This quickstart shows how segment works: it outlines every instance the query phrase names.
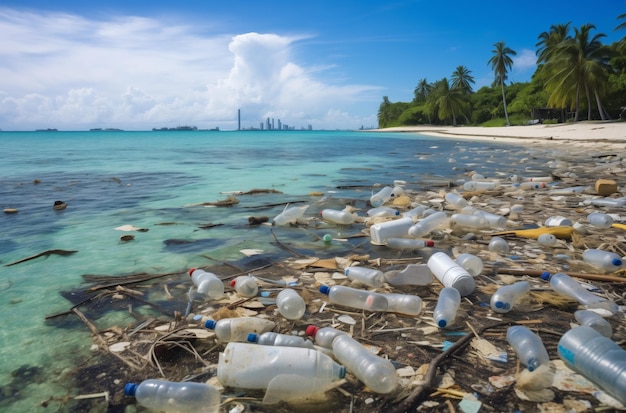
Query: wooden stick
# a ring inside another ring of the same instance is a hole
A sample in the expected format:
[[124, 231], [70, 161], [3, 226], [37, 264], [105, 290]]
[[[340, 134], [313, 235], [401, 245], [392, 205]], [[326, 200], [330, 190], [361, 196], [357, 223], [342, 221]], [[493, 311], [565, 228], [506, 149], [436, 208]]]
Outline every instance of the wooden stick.
[[[598, 281], [611, 282], [626, 283], [626, 277], [622, 277], [606, 275], [597, 274], [581, 273], [567, 273], [568, 276], [584, 279]], [[535, 277], [541, 277], [545, 271], [538, 270], [526, 269], [503, 268], [493, 267], [493, 275], [501, 274], [514, 275], [527, 275]]]

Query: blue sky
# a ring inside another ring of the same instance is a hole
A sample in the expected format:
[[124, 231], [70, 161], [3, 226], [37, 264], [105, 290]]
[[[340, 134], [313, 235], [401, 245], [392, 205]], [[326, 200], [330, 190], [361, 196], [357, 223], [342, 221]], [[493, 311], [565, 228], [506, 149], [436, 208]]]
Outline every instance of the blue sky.
[[316, 129], [347, 129], [376, 126], [377, 110], [384, 95], [392, 101], [411, 101], [416, 83], [424, 77], [431, 82], [450, 76], [458, 65], [467, 66], [476, 80], [475, 89], [492, 83], [493, 74], [486, 61], [492, 56], [493, 44], [501, 40], [517, 52], [509, 81], [527, 82], [534, 71], [537, 36], [554, 24], [570, 22], [575, 27], [588, 23], [596, 25], [598, 33], [605, 33], [604, 44], [626, 37], [626, 31], [616, 32], [617, 16], [626, 12], [626, 2], [619, 0], [553, 2], [529, 0], [521, 2], [483, 0], [479, 2], [403, 0], [385, 2], [348, 0], [299, 2], [246, 0], [238, 1], [63, 1], [1, 0], [0, 11], [0, 130], [27, 130], [52, 127], [64, 130], [85, 130], [96, 126], [139, 130], [165, 126], [194, 125], [203, 128], [236, 129], [237, 108], [242, 110], [242, 127], [256, 127], [268, 116], [298, 128], [311, 125]]

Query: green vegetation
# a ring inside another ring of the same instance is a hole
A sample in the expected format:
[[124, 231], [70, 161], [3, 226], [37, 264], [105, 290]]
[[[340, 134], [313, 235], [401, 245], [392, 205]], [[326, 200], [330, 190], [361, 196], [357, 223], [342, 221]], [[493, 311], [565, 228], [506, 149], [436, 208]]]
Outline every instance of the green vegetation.
[[[507, 75], [513, 67], [515, 51], [506, 46], [504, 41], [495, 42], [492, 56], [487, 63], [493, 70], [495, 80], [490, 87], [483, 87], [476, 91], [471, 88], [475, 82], [470, 70], [464, 66], [458, 66], [451, 76], [431, 83], [421, 78], [414, 90], [414, 99], [410, 102], [390, 102], [387, 96], [383, 97], [378, 113], [379, 128], [422, 124], [449, 125], [466, 124], [488, 126], [522, 125], [531, 122], [554, 123], [566, 121], [622, 119], [626, 118], [626, 35], [620, 41], [607, 45], [601, 43], [606, 34], [595, 33], [596, 27], [591, 23], [573, 29], [567, 24], [551, 25], [549, 30], [538, 35], [537, 50], [537, 68], [530, 82], [506, 84]], [[618, 23], [615, 30], [626, 30], [626, 13], [617, 17]]]

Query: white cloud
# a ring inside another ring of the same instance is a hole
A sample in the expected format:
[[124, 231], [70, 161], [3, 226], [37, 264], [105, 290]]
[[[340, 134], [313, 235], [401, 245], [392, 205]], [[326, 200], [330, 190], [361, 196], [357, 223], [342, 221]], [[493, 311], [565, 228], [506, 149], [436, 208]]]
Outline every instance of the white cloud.
[[512, 69], [518, 72], [523, 72], [525, 73], [530, 71], [533, 72], [536, 70], [536, 55], [534, 50], [524, 49], [516, 55], [518, 56], [513, 57], [514, 64]]
[[[362, 122], [358, 113], [337, 118], [334, 113], [351, 112], [350, 107], [378, 89], [370, 86], [332, 84], [323, 80], [319, 67], [329, 67], [328, 62], [315, 62], [318, 66], [310, 68], [299, 66], [292, 55], [293, 44], [302, 38], [271, 34], [246, 33], [233, 36], [229, 34], [208, 35], [199, 33], [199, 28], [172, 24], [149, 18], [129, 16], [116, 17], [105, 20], [93, 20], [69, 14], [24, 12], [0, 8], [0, 85], [0, 128], [7, 130], [49, 127], [84, 129], [91, 127], [119, 127], [131, 129], [144, 129], [182, 123], [194, 124], [200, 127], [234, 128], [237, 109], [241, 108], [243, 119], [250, 119], [250, 126], [255, 126], [269, 113], [281, 114], [283, 122], [295, 125], [313, 124], [317, 128], [359, 127]], [[377, 109], [377, 95], [365, 117]]]

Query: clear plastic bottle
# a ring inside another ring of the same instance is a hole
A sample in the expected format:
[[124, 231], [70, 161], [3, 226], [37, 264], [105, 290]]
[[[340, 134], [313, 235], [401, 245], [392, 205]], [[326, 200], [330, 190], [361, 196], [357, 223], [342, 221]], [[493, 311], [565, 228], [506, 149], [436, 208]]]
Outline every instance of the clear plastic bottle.
[[403, 217], [401, 218], [375, 224], [370, 227], [370, 242], [375, 245], [385, 245], [388, 238], [400, 238], [408, 236], [408, 230], [414, 223], [412, 217]]
[[405, 194], [405, 190], [404, 185], [400, 185], [394, 184], [392, 192], [394, 198]]
[[374, 288], [378, 288], [382, 286], [384, 282], [384, 275], [382, 271], [370, 268], [354, 266], [345, 268], [344, 273], [349, 279], [356, 280], [364, 284]]
[[345, 210], [323, 209], [320, 214], [323, 219], [337, 224], [345, 225], [349, 225], [355, 222], [355, 218], [353, 214]]
[[591, 212], [587, 217], [588, 222], [592, 225], [599, 228], [610, 228], [614, 221], [610, 215], [604, 213], [598, 212]]
[[284, 226], [297, 223], [298, 220], [302, 218], [309, 205], [299, 206], [290, 207], [287, 205], [284, 210], [273, 219], [273, 224], [279, 226]]
[[196, 287], [198, 295], [204, 298], [214, 299], [222, 297], [224, 294], [224, 284], [215, 274], [199, 269], [193, 268], [188, 271], [193, 283]]
[[464, 253], [455, 258], [456, 263], [463, 267], [468, 273], [474, 277], [478, 276], [482, 273], [484, 266], [482, 259], [477, 256], [468, 253]]
[[490, 228], [489, 222], [481, 216], [477, 215], [471, 215], [460, 213], [456, 213], [451, 215], [449, 224], [453, 228], [458, 228], [456, 227], [475, 229], [483, 229]]
[[350, 336], [341, 334], [336, 336], [332, 343], [332, 350], [335, 357], [340, 363], [344, 365], [349, 372], [353, 374], [370, 389], [375, 392], [381, 394], [387, 394], [394, 390], [397, 384], [397, 380], [396, 369], [390, 361], [376, 355], [371, 352]]
[[606, 320], [602, 317], [594, 312], [589, 310], [577, 310], [574, 314], [576, 320], [582, 325], [590, 327], [594, 329], [604, 336], [610, 338], [613, 332], [611, 324]]
[[488, 245], [488, 250], [494, 252], [501, 254], [508, 254], [510, 249], [508, 242], [504, 239], [500, 237], [495, 236], [493, 237], [492, 237]]
[[544, 182], [530, 182], [526, 181], [528, 182], [522, 182], [519, 184], [519, 188], [526, 190], [542, 189], [547, 187], [547, 184]]
[[450, 287], [445, 287], [440, 291], [438, 300], [433, 313], [433, 317], [437, 325], [441, 328], [449, 327], [454, 323], [458, 309], [460, 306], [461, 295], [457, 289]]
[[417, 239], [411, 238], [387, 238], [385, 245], [389, 248], [393, 249], [410, 250], [420, 249], [434, 246], [434, 241], [430, 240]]
[[586, 308], [599, 309], [607, 310], [613, 314], [617, 313], [619, 309], [617, 304], [604, 298], [598, 296], [592, 293], [583, 287], [578, 282], [568, 275], [564, 273], [557, 273], [552, 275], [546, 274], [542, 275], [542, 279], [548, 279], [552, 288], [559, 293], [570, 297]]
[[493, 229], [498, 228], [505, 228], [508, 221], [506, 217], [486, 211], [477, 209], [471, 214], [480, 216], [486, 220], [488, 224], [488, 227]]
[[151, 410], [163, 412], [191, 412], [218, 413], [221, 400], [219, 391], [214, 387], [206, 383], [186, 382], [177, 382], [155, 379], [150, 379], [142, 381], [138, 384], [134, 383], [127, 383], [124, 388], [125, 395], [130, 396], [135, 398], [139, 404]]
[[338, 285], [330, 286], [322, 285], [319, 289], [321, 293], [328, 295], [331, 302], [345, 306], [375, 312], [385, 312], [388, 308], [388, 303], [386, 297], [379, 293], [369, 291], [345, 286]]
[[623, 267], [623, 262], [621, 258], [618, 254], [611, 252], [598, 249], [586, 249], [582, 255], [583, 261], [595, 267], [603, 270], [607, 272], [611, 272], [619, 270]]
[[281, 375], [300, 376], [307, 378], [315, 378], [329, 383], [345, 377], [345, 368], [337, 363], [329, 356], [314, 349], [299, 347], [267, 346], [245, 343], [236, 343], [230, 342], [219, 356], [217, 374], [218, 379], [223, 386], [236, 388], [251, 389], [266, 389], [274, 378]]
[[397, 210], [393, 208], [389, 207], [375, 207], [377, 208], [372, 208], [370, 209], [366, 212], [368, 216], [373, 217], [390, 217], [399, 216], [400, 212]]
[[452, 192], [449, 192], [445, 194], [445, 199], [446, 201], [457, 209], [461, 209], [467, 206], [468, 206], [468, 204], [467, 200], [460, 195]]
[[299, 347], [314, 348], [312, 341], [304, 339], [303, 337], [292, 335], [273, 332], [266, 332], [259, 335], [255, 333], [249, 333], [247, 339], [248, 342], [252, 343], [256, 343], [260, 345], [278, 346], [295, 347]]
[[606, 198], [602, 198], [592, 199], [588, 202], [593, 205], [600, 206], [613, 207], [617, 208], [626, 206], [626, 197], [616, 198], [604, 197]]
[[428, 259], [427, 265], [438, 280], [446, 287], [452, 287], [457, 289], [462, 297], [471, 294], [474, 290], [476, 286], [474, 278], [461, 266], [458, 264], [444, 252], [437, 252]]
[[387, 298], [388, 306], [387, 311], [392, 312], [415, 316], [419, 315], [422, 309], [422, 301], [420, 297], [416, 295], [393, 293], [382, 293]]
[[385, 186], [376, 193], [370, 196], [370, 203], [374, 208], [379, 207], [383, 205], [390, 200], [393, 196], [393, 188], [389, 186]]
[[508, 328], [506, 337], [507, 341], [515, 351], [521, 363], [527, 367], [529, 371], [533, 371], [541, 365], [545, 365], [549, 363], [549, 356], [540, 337], [524, 326], [517, 325]]
[[249, 276], [239, 276], [232, 280], [231, 280], [230, 284], [235, 290], [239, 296], [246, 297], [255, 297], [258, 293], [258, 285], [255, 277]]
[[331, 327], [325, 327], [321, 328], [313, 325], [309, 325], [306, 330], [306, 334], [311, 337], [312, 337], [315, 342], [315, 344], [326, 349], [332, 349], [332, 343], [335, 338], [339, 335], [346, 335], [347, 333]]
[[403, 270], [392, 270], [384, 272], [384, 277], [387, 283], [394, 286], [405, 285], [425, 286], [431, 284], [433, 279], [433, 275], [429, 267], [425, 264], [408, 264]]
[[276, 324], [272, 321], [255, 317], [238, 317], [236, 318], [227, 318], [216, 321], [212, 320], [206, 320], [205, 325], [206, 329], [214, 330], [218, 339], [223, 342], [235, 341], [246, 342], [248, 334], [252, 332], [258, 334], [273, 330]]
[[571, 220], [563, 216], [557, 215], [558, 216], [553, 216], [548, 218], [545, 222], [545, 226], [551, 227], [562, 226], [572, 226], [573, 224]]
[[486, 191], [493, 190], [497, 187], [497, 183], [492, 181], [468, 181], [463, 184], [463, 189], [467, 191]]
[[559, 356], [567, 366], [591, 381], [626, 406], [626, 351], [613, 341], [602, 335], [592, 328], [587, 326], [580, 326], [567, 331], [561, 338], [558, 344], [557, 349]]
[[294, 290], [290, 288], [286, 288], [279, 293], [276, 298], [276, 304], [281, 315], [290, 320], [296, 320], [302, 318], [306, 310], [306, 305], [304, 299]]
[[529, 292], [531, 288], [529, 283], [526, 281], [520, 281], [513, 284], [501, 286], [491, 297], [490, 305], [492, 310], [497, 313], [506, 313], [512, 310], [518, 300]]
[[553, 180], [552, 176], [542, 176], [538, 177], [527, 177], [523, 178], [523, 181], [526, 182], [553, 182]]
[[540, 245], [545, 246], [553, 246], [555, 245], [557, 241], [556, 237], [553, 234], [545, 233], [538, 236], [537, 241]]
[[424, 218], [416, 224], [411, 226], [408, 230], [408, 235], [415, 238], [422, 238], [426, 236], [431, 232], [437, 229], [443, 228], [449, 226], [449, 219], [446, 213], [442, 211], [438, 211]]

